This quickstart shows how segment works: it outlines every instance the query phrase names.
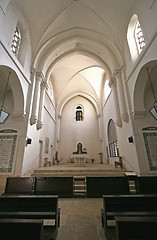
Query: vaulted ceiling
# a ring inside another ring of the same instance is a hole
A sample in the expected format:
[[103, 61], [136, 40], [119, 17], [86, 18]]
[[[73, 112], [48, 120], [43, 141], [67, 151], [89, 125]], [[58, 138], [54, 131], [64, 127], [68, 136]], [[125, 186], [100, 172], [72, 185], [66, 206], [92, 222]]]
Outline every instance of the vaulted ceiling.
[[[49, 81], [51, 81], [55, 94], [55, 100], [56, 106], [61, 101], [77, 93], [85, 93], [93, 98], [96, 102], [101, 104], [102, 88], [104, 83], [105, 69], [103, 69], [98, 59], [100, 57], [111, 71], [117, 65], [120, 58], [123, 63], [123, 50], [124, 36], [126, 33], [126, 28], [130, 12], [138, 1], [136, 0], [28, 0], [24, 1], [18, 0], [11, 0], [11, 4], [15, 5], [22, 13], [27, 23], [31, 41], [32, 51], [32, 58], [34, 62], [40, 59], [38, 62], [40, 62], [39, 67], [45, 69], [45, 75], [49, 70]], [[83, 46], [89, 48], [86, 54], [82, 53]], [[94, 54], [99, 57], [97, 58], [87, 55], [90, 51]], [[60, 57], [67, 52], [66, 56], [63, 58]], [[69, 39], [73, 39], [74, 43]]]

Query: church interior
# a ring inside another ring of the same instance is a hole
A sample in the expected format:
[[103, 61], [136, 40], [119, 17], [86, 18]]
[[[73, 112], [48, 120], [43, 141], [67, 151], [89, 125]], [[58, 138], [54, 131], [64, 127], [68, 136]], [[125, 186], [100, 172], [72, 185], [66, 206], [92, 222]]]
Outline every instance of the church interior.
[[[32, 188], [38, 195], [39, 202], [45, 201], [45, 197], [40, 198], [40, 194], [48, 193], [50, 189], [57, 197], [59, 208], [58, 219], [61, 215], [61, 223], [57, 225], [57, 236], [34, 238], [31, 239], [50, 240], [54, 239], [61, 240], [99, 240], [103, 239], [120, 240], [128, 239], [117, 235], [104, 232], [104, 228], [108, 228], [105, 214], [102, 210], [107, 201], [104, 195], [127, 194], [129, 185], [129, 194], [145, 194], [141, 189], [143, 179], [147, 179], [147, 183], [151, 181], [149, 194], [157, 194], [154, 189], [157, 183], [157, 55], [155, 51], [157, 47], [157, 0], [52, 0], [0, 0], [0, 194], [4, 197], [0, 198], [0, 207], [5, 198], [14, 200], [6, 195], [10, 193], [27, 194]], [[123, 216], [114, 219], [120, 236], [121, 225], [133, 221]], [[134, 219], [138, 225], [138, 221], [157, 226], [157, 214], [154, 213], [154, 219]], [[33, 219], [31, 223], [27, 221], [23, 222], [23, 226], [43, 225]], [[0, 228], [4, 221], [0, 211]], [[18, 186], [18, 182], [24, 181], [22, 185], [27, 191]], [[157, 240], [157, 233], [151, 230], [156, 236], [148, 239]], [[37, 201], [33, 194], [31, 201]], [[9, 179], [14, 180], [9, 186]], [[60, 190], [59, 181], [63, 183]], [[18, 188], [14, 191], [14, 183]], [[51, 190], [53, 183], [55, 190]], [[11, 227], [13, 223], [7, 223]], [[126, 188], [126, 192], [121, 190]], [[102, 189], [107, 189], [106, 193]]]

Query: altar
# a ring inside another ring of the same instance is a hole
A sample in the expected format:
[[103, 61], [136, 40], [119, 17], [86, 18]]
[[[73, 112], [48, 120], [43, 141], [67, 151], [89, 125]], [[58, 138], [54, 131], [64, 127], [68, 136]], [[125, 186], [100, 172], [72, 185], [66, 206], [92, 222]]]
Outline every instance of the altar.
[[72, 153], [71, 158], [72, 163], [75, 163], [77, 165], [82, 165], [89, 162], [89, 155], [87, 154], [73, 154]]

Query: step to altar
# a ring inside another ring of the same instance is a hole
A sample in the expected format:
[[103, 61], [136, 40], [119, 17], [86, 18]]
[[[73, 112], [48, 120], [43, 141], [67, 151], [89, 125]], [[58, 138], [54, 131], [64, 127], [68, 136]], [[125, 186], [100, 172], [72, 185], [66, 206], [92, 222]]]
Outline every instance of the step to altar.
[[118, 168], [114, 169], [116, 168], [112, 165], [104, 164], [85, 164], [80, 166], [72, 164], [60, 164], [58, 165], [53, 165], [49, 167], [40, 167], [36, 169], [32, 175], [33, 176], [83, 176], [117, 176], [124, 175], [125, 169]]

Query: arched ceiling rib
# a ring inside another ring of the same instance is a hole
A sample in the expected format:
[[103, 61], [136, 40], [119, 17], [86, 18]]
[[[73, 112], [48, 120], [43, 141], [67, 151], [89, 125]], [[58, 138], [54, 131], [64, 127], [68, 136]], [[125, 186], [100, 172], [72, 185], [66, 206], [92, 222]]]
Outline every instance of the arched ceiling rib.
[[104, 71], [96, 61], [86, 56], [84, 56], [80, 54], [77, 54], [70, 56], [61, 61], [57, 64], [55, 66], [52, 72], [51, 77], [52, 84], [54, 88], [56, 100], [56, 105], [71, 94], [72, 95], [77, 92], [85, 92], [90, 95], [94, 96], [95, 100], [96, 98], [97, 104], [100, 100], [102, 86], [104, 79]]
[[[96, 29], [101, 31], [104, 28], [108, 29], [108, 33], [116, 38], [116, 40], [122, 47], [122, 37], [124, 36], [125, 26], [129, 12], [134, 6], [137, 0], [125, 1], [127, 0], [117, 0], [119, 1], [111, 0], [63, 0], [32, 0], [23, 1], [19, 0], [11, 0], [11, 3], [16, 5], [24, 15], [28, 24], [31, 37], [32, 41], [33, 52], [35, 52], [38, 45], [42, 40], [48, 37], [51, 31], [51, 37], [55, 35], [57, 32], [62, 31], [69, 28], [73, 23], [73, 27], [77, 27], [82, 25], [88, 29]], [[101, 25], [101, 29], [99, 29], [100, 23]]]
[[85, 93], [93, 98], [96, 104], [100, 107], [101, 103], [101, 99], [104, 83], [105, 72], [109, 76], [115, 69], [121, 67], [124, 63], [123, 49], [124, 37], [126, 33], [126, 27], [130, 11], [135, 5], [138, 0], [125, 1], [127, 0], [52, 0], [29, 0], [25, 1], [17, 0], [11, 0], [11, 4], [15, 5], [23, 15], [28, 25], [32, 47], [32, 66], [38, 71], [42, 71], [47, 81], [50, 81], [54, 89], [56, 105], [57, 106], [66, 99], [70, 99], [70, 96], [77, 95], [78, 91], [82, 95]]

